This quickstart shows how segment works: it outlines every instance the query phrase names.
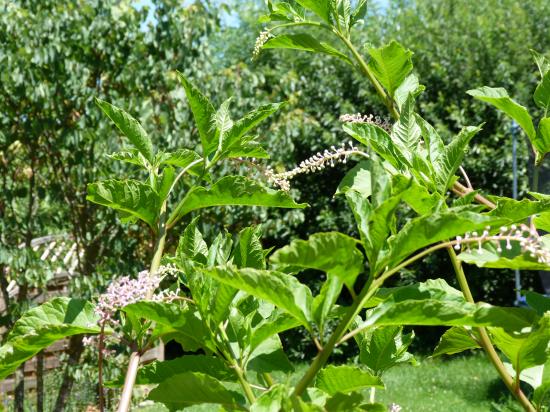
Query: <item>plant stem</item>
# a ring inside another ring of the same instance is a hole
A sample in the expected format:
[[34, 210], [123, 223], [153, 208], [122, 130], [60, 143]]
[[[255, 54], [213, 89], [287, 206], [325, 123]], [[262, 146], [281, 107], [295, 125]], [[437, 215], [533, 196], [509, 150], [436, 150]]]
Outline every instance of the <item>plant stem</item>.
[[[133, 351], [130, 357], [130, 362], [127, 371], [120, 403], [118, 408], [118, 412], [128, 412], [131, 402], [133, 388], [136, 378], [142, 353], [139, 351]], [[165, 200], [161, 205], [158, 228], [158, 235], [154, 253], [149, 272], [149, 276], [153, 276], [158, 271], [163, 253], [165, 244], [167, 231], [166, 229], [167, 201]], [[147, 294], [146, 298], [149, 299], [153, 296], [154, 290], [150, 290]]]
[[100, 333], [99, 337], [98, 354], [98, 379], [99, 395], [98, 393], [99, 399], [99, 412], [104, 412], [104, 401], [103, 378], [103, 363], [104, 341], [104, 330], [105, 326], [102, 324]]
[[220, 330], [220, 334], [223, 339], [224, 343], [227, 348], [227, 352], [223, 351], [224, 355], [229, 362], [232, 369], [234, 369], [238, 379], [242, 387], [249, 402], [252, 404], [254, 403], [256, 399], [251, 387], [247, 380], [243, 370], [237, 361], [237, 358], [232, 348], [228, 337], [223, 326], [220, 325], [219, 330]]
[[381, 284], [380, 278], [373, 281], [373, 276], [371, 276], [352, 306], [350, 306], [344, 317], [331, 335], [329, 339], [322, 349], [317, 355], [308, 369], [296, 386], [293, 395], [297, 397], [301, 396], [315, 377], [319, 371], [325, 364], [337, 343], [366, 303], [374, 294]]
[[[522, 391], [519, 386], [515, 384], [513, 379], [508, 373], [497, 353], [485, 328], [481, 327], [476, 328], [480, 336], [480, 345], [485, 351], [489, 359], [500, 376], [502, 380], [509, 390], [516, 398], [525, 410], [531, 412], [535, 412], [535, 409], [531, 403]], [[460, 286], [466, 300], [471, 303], [475, 303], [460, 261], [459, 261], [453, 248], [449, 246], [447, 249]]]

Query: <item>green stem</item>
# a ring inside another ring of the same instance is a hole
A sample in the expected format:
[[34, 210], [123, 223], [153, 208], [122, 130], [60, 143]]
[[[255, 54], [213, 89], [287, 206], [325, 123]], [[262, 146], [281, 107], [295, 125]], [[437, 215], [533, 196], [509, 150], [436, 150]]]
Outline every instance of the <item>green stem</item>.
[[534, 192], [538, 192], [539, 190], [539, 182], [540, 166], [539, 166], [535, 164], [534, 168], [532, 185], [532, 189]]
[[234, 370], [241, 385], [249, 402], [252, 404], [254, 403], [256, 399], [251, 387], [247, 380], [244, 372], [237, 360], [237, 358], [232, 348], [228, 337], [226, 333], [224, 328], [220, 325], [219, 329], [226, 351], [221, 351], [229, 363], [231, 368]]
[[[516, 385], [513, 379], [508, 373], [496, 351], [486, 330], [484, 327], [476, 328], [480, 336], [480, 345], [485, 351], [489, 359], [505, 384], [509, 390], [516, 398], [525, 410], [531, 412], [535, 412], [535, 409], [529, 400], [521, 390], [518, 383], [518, 385]], [[461, 263], [452, 247], [448, 247], [448, 252], [460, 286], [466, 300], [471, 303], [475, 303], [464, 272]]]

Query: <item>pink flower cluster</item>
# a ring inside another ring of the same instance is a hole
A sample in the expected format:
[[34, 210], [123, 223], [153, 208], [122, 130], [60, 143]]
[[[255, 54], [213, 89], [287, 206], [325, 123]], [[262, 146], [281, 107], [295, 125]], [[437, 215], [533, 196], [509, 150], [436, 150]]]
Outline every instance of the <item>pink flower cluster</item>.
[[118, 279], [111, 283], [104, 294], [99, 297], [95, 310], [96, 314], [100, 317], [99, 324], [103, 325], [110, 323], [114, 325], [118, 325], [118, 321], [114, 318], [117, 311], [118, 310], [130, 304], [138, 302], [147, 298], [159, 286], [160, 278], [156, 275], [149, 275], [148, 271], [141, 271], [136, 279], [132, 279], [127, 276]]

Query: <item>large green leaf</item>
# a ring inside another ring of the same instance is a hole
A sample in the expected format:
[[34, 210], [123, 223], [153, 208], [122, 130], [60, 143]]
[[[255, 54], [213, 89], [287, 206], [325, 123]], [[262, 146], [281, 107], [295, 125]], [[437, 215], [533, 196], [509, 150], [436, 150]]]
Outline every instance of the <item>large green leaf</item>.
[[268, 317], [252, 328], [252, 334], [250, 344], [251, 350], [267, 339], [274, 335], [293, 328], [300, 326], [300, 322], [296, 318], [285, 312], [277, 310]]
[[408, 153], [407, 158], [412, 159], [414, 154], [418, 152], [421, 135], [421, 130], [417, 122], [417, 117], [415, 111], [415, 100], [413, 95], [409, 95], [402, 108], [398, 122], [395, 123], [392, 128], [392, 142], [400, 142], [400, 145], [405, 148], [403, 153]]
[[279, 35], [268, 40], [263, 46], [263, 48], [272, 49], [291, 49], [312, 52], [317, 52], [327, 54], [338, 58], [350, 64], [352, 63], [348, 57], [329, 44], [320, 41], [308, 34], [302, 33], [297, 33], [295, 34], [285, 34]]
[[237, 205], [256, 206], [291, 208], [304, 208], [306, 204], [297, 204], [288, 193], [267, 188], [256, 181], [243, 176], [228, 176], [218, 180], [211, 188], [206, 188], [198, 186], [191, 189], [179, 203], [171, 214], [167, 224], [171, 226], [182, 217], [192, 211], [203, 208], [215, 206]]
[[503, 112], [516, 121], [525, 132], [531, 141], [535, 138], [536, 134], [532, 119], [525, 107], [512, 100], [505, 89], [501, 88], [493, 88], [484, 86], [477, 89], [467, 91], [467, 93], [477, 99], [491, 104]]
[[259, 373], [270, 373], [275, 371], [279, 371], [288, 373], [294, 371], [294, 368], [288, 359], [283, 349], [279, 336], [273, 335], [255, 347], [249, 357], [246, 367], [247, 370]]
[[357, 248], [358, 241], [346, 235], [336, 232], [328, 232], [324, 233], [317, 233], [309, 237], [308, 240], [293, 240], [290, 245], [278, 250], [271, 256], [270, 260], [275, 264], [292, 266], [302, 268], [307, 268], [320, 270], [337, 277], [351, 288], [352, 288], [356, 278], [363, 269], [363, 257], [361, 253]]
[[122, 220], [127, 221], [137, 218], [149, 224], [152, 228], [156, 228], [156, 223], [158, 216], [159, 206], [159, 196], [152, 189], [149, 185], [135, 180], [119, 180], [111, 179], [100, 182], [88, 184], [87, 192], [87, 200], [122, 212]]
[[485, 303], [474, 304], [465, 301], [461, 292], [450, 287], [442, 280], [431, 280], [424, 283], [398, 288], [385, 300], [370, 312], [364, 322], [360, 325], [361, 329], [373, 326], [431, 325], [436, 326], [489, 326], [505, 328], [509, 330], [520, 330], [531, 325], [536, 318], [536, 312], [526, 309], [493, 306]]
[[325, 392], [331, 395], [338, 393], [348, 393], [368, 387], [384, 388], [384, 385], [379, 377], [372, 374], [356, 366], [346, 365], [338, 366], [330, 365], [319, 372], [316, 381], [315, 386]]
[[413, 67], [411, 58], [412, 52], [406, 49], [396, 41], [391, 41], [390, 43], [380, 48], [369, 48], [368, 51], [371, 58], [369, 66], [377, 79], [389, 93], [392, 99], [397, 89], [412, 70]]
[[414, 252], [428, 245], [472, 231], [481, 230], [488, 226], [499, 226], [502, 224], [506, 224], [510, 221], [503, 218], [480, 214], [460, 208], [452, 208], [428, 215], [413, 219], [404, 225], [398, 232], [388, 240], [388, 247], [384, 252], [383, 258], [380, 259], [376, 269], [377, 272], [389, 265], [393, 266]]
[[330, 24], [330, 5], [329, 0], [297, 0], [296, 2], [305, 8], [313, 12], [325, 22]]
[[186, 95], [198, 129], [205, 157], [217, 146], [216, 135], [215, 131], [212, 126], [213, 117], [216, 111], [206, 96], [201, 93], [196, 86], [195, 86], [186, 79], [182, 73], [177, 72], [179, 78], [185, 90]]
[[121, 161], [132, 164], [137, 165], [147, 170], [150, 166], [149, 161], [136, 149], [130, 149], [126, 150], [112, 153], [106, 156], [111, 159]]
[[461, 164], [467, 147], [472, 138], [481, 130], [481, 127], [473, 127], [469, 126], [461, 130], [457, 137], [453, 139], [449, 145], [445, 147], [444, 151], [439, 163], [439, 168], [441, 175], [438, 176], [438, 182], [441, 186], [441, 191], [444, 192], [450, 187], [453, 182], [455, 173]]
[[15, 323], [4, 344], [0, 349], [0, 380], [5, 378], [16, 370], [18, 366], [55, 342], [67, 337], [80, 334], [96, 334], [100, 332], [98, 324], [99, 319], [95, 312], [92, 304], [84, 300], [72, 299], [64, 297], [59, 297], [30, 310], [23, 314], [19, 320]]
[[[136, 385], [142, 385], [159, 384], [171, 377], [184, 372], [199, 372], [221, 381], [236, 381], [237, 377], [233, 370], [227, 367], [225, 363], [220, 358], [204, 355], [186, 355], [172, 360], [164, 361], [155, 361], [140, 368], [136, 378]], [[124, 383], [124, 377], [122, 376], [118, 380], [106, 383], [107, 387], [121, 387]]]
[[200, 404], [217, 404], [229, 409], [246, 410], [244, 398], [238, 393], [227, 389], [217, 380], [212, 377], [199, 372], [184, 372], [173, 376], [164, 381], [149, 393], [148, 399], [165, 404], [171, 410], [176, 410]]
[[314, 319], [319, 329], [321, 335], [323, 334], [325, 327], [326, 320], [328, 319], [332, 309], [337, 300], [340, 295], [342, 289], [343, 283], [337, 276], [328, 275], [326, 280], [323, 283], [320, 291], [313, 301], [313, 308], [312, 310]]
[[216, 279], [221, 282], [233, 287], [244, 291], [256, 297], [272, 303], [298, 320], [303, 325], [308, 327], [311, 320], [311, 313], [312, 297], [311, 292], [308, 287], [300, 283], [295, 277], [279, 272], [273, 271], [259, 270], [246, 268], [240, 269], [228, 266], [229, 267], [217, 267], [203, 270], [204, 273]]
[[276, 384], [267, 391], [261, 394], [251, 406], [250, 411], [253, 412], [275, 412], [287, 410], [292, 410], [290, 389], [286, 386], [281, 384]]
[[115, 124], [119, 129], [151, 164], [154, 162], [155, 155], [152, 143], [146, 132], [138, 121], [121, 109], [107, 102], [97, 99], [96, 102], [101, 109]]
[[535, 310], [536, 310], [539, 315], [543, 315], [545, 312], [550, 311], [550, 298], [532, 291], [525, 292], [526, 301], [529, 306]]
[[539, 107], [545, 111], [545, 115], [550, 109], [550, 72], [547, 72], [543, 77], [536, 89], [533, 97], [535, 102]]
[[434, 357], [446, 354], [446, 355], [450, 355], [462, 352], [466, 350], [481, 348], [475, 338], [474, 340], [475, 335], [473, 330], [463, 327], [452, 327], [445, 332], [440, 339], [440, 340], [432, 355]]
[[537, 326], [531, 332], [510, 332], [500, 328], [491, 328], [490, 332], [493, 338], [495, 344], [506, 356], [510, 360], [515, 371], [519, 374], [522, 370], [546, 363], [550, 354], [550, 349], [549, 345], [550, 339], [550, 314], [545, 314], [540, 320]]
[[543, 55], [534, 50], [531, 49], [530, 51], [540, 72], [541, 78], [549, 71], [550, 71], [550, 61]]
[[411, 343], [414, 336], [413, 331], [409, 334], [403, 334], [403, 327], [399, 326], [385, 326], [366, 331], [356, 337], [360, 351], [359, 358], [360, 362], [365, 365], [376, 374], [379, 375], [384, 371], [399, 363], [410, 362], [414, 360], [413, 356], [406, 351]]

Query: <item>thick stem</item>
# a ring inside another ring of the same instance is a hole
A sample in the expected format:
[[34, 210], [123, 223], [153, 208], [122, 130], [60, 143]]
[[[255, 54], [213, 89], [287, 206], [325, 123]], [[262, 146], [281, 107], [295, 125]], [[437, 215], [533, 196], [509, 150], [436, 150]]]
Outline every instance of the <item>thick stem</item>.
[[123, 392], [121, 398], [118, 409], [118, 412], [128, 412], [131, 404], [132, 392], [136, 377], [141, 357], [139, 352], [133, 352], [130, 357], [129, 363], [126, 375]]
[[[127, 370], [125, 381], [118, 410], [118, 412], [127, 412], [129, 409], [131, 401], [133, 388], [135, 383], [141, 356], [141, 352], [135, 351], [130, 355], [130, 363]], [[166, 214], [167, 205], [165, 200], [161, 206], [158, 229], [158, 235], [154, 253], [149, 272], [150, 277], [156, 274], [159, 268], [165, 245], [167, 231], [166, 226]], [[147, 299], [149, 299], [153, 296], [154, 290], [150, 290], [147, 294]]]
[[[508, 373], [500, 358], [497, 353], [485, 328], [481, 327], [476, 329], [480, 336], [480, 345], [485, 351], [489, 359], [500, 376], [502, 380], [509, 390], [516, 398], [525, 410], [531, 412], [535, 412], [535, 409], [518, 385], [515, 384], [513, 379]], [[448, 247], [448, 252], [460, 286], [466, 300], [471, 303], [475, 303], [460, 261], [459, 261], [455, 252], [452, 247]]]

